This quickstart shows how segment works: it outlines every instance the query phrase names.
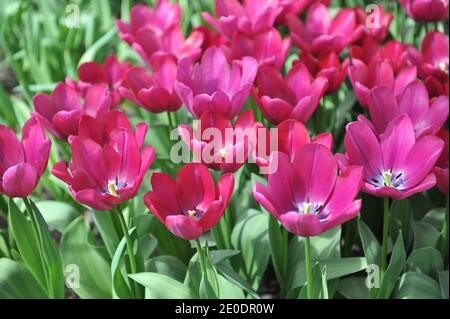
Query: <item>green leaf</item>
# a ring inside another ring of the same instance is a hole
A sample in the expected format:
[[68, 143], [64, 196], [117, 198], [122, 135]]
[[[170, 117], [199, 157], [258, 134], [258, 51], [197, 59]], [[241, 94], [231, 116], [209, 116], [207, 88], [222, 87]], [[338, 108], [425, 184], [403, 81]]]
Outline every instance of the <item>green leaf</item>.
[[359, 220], [358, 223], [359, 228], [359, 232], [363, 248], [365, 257], [367, 261], [367, 264], [375, 264], [379, 265], [380, 263], [381, 249], [377, 239], [368, 226], [361, 220]]
[[390, 297], [397, 283], [398, 279], [402, 273], [404, 268], [406, 259], [406, 255], [403, 242], [403, 236], [398, 236], [391, 255], [391, 259], [383, 279], [381, 283], [379, 294], [379, 298], [386, 299]]
[[[133, 293], [125, 277], [127, 276], [127, 272], [124, 260], [126, 249], [126, 241], [124, 237], [120, 242], [112, 259], [111, 266], [111, 271], [112, 279], [111, 277], [112, 284], [112, 288], [113, 296], [119, 298], [127, 298], [129, 299], [134, 297]], [[130, 236], [137, 228], [133, 228], [129, 230]]]
[[444, 263], [441, 255], [439, 251], [432, 247], [424, 247], [413, 251], [408, 258], [406, 262], [406, 271], [412, 271], [421, 272], [427, 275], [436, 279], [438, 278], [438, 272], [444, 269]]
[[406, 248], [407, 249], [412, 245], [414, 237], [412, 223], [413, 225], [413, 216], [411, 208], [408, 199], [398, 200], [394, 201], [390, 209], [389, 217], [390, 221], [389, 225], [391, 238], [397, 238], [401, 230]]
[[188, 286], [170, 277], [158, 273], [144, 272], [146, 273], [131, 274], [127, 275], [131, 278], [148, 289], [147, 291], [148, 295], [147, 297], [157, 299], [188, 299], [192, 298], [191, 292]]
[[424, 274], [415, 272], [407, 272], [400, 277], [400, 282], [397, 290], [395, 291], [394, 296], [395, 299], [441, 299], [441, 292], [438, 283], [431, 278]]
[[251, 286], [236, 273], [232, 268], [232, 267], [227, 264], [223, 262], [220, 263], [215, 265], [216, 268], [219, 274], [221, 275], [229, 281], [239, 287], [245, 291], [251, 296], [256, 299], [260, 299], [259, 295], [253, 290]]
[[362, 277], [351, 277], [347, 278], [344, 278], [339, 281], [338, 292], [348, 299], [371, 299], [370, 291], [366, 285], [366, 278]]
[[281, 286], [285, 287], [286, 274], [288, 265], [288, 238], [287, 231], [282, 228], [275, 217], [271, 215], [269, 218], [269, 226], [268, 228], [272, 262], [275, 272], [277, 278]]
[[42, 215], [46, 223], [57, 229], [61, 234], [67, 226], [79, 215], [78, 211], [72, 206], [64, 202], [55, 201], [47, 200], [43, 200], [35, 203]]
[[117, 216], [115, 216], [116, 212], [106, 213], [103, 211], [91, 210], [91, 211], [96, 227], [100, 233], [101, 236], [110, 257], [113, 258], [114, 255], [119, 244], [121, 240], [121, 228]]
[[439, 231], [429, 224], [421, 221], [421, 222], [413, 222], [414, 238], [414, 244], [413, 249], [416, 249], [430, 246], [434, 247], [439, 237]]
[[34, 277], [24, 265], [22, 264], [6, 258], [0, 258], [0, 299], [42, 299], [47, 298], [46, 294]]
[[180, 261], [180, 260], [173, 256], [163, 255], [165, 256], [157, 256], [152, 258], [146, 262], [146, 268], [148, 272], [154, 272], [162, 274], [173, 278], [178, 281], [183, 282], [186, 275], [187, 269], [186, 265]]
[[440, 271], [438, 274], [440, 286], [442, 297], [444, 299], [449, 299], [449, 271], [447, 270], [445, 271]]
[[79, 286], [73, 289], [78, 296], [88, 299], [93, 298], [112, 298], [112, 288], [110, 262], [105, 255], [105, 247], [95, 246], [94, 237], [90, 230], [88, 222], [82, 217], [76, 219], [67, 227], [62, 236], [61, 243], [61, 253], [64, 266], [75, 265], [79, 268], [80, 278]]

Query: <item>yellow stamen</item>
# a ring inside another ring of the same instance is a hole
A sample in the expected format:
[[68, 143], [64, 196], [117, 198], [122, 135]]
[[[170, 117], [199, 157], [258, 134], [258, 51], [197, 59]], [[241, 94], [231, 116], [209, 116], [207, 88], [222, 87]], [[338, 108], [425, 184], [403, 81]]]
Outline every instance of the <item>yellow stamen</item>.
[[191, 218], [195, 218], [196, 216], [196, 211], [194, 210], [189, 210], [188, 213]]
[[115, 197], [118, 197], [116, 186], [116, 185], [115, 181], [108, 181], [108, 190], [110, 194], [111, 195]]
[[441, 71], [445, 72], [447, 68], [447, 66], [445, 62], [443, 61], [442, 60], [439, 64], [439, 67]]
[[391, 185], [392, 172], [391, 169], [388, 169], [388, 170], [384, 172], [382, 176], [383, 176], [383, 179], [384, 185], [390, 187]]
[[311, 206], [312, 208], [312, 203], [308, 203], [310, 202], [306, 203], [304, 201], [303, 206], [303, 210], [304, 214], [309, 214], [310, 212]]
[[227, 154], [227, 150], [224, 148], [223, 148], [219, 150], [219, 152], [222, 158], [225, 158]]

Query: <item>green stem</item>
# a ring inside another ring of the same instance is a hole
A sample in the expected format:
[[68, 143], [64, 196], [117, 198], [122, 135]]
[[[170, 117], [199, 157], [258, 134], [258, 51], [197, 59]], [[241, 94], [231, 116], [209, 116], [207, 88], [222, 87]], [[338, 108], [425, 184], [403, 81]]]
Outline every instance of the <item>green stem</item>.
[[384, 200], [384, 204], [383, 225], [383, 237], [381, 255], [381, 274], [380, 279], [382, 282], [387, 266], [387, 256], [388, 244], [389, 222], [389, 198], [385, 196]]
[[195, 243], [198, 255], [200, 260], [200, 264], [202, 272], [202, 273], [206, 275], [206, 264], [205, 259], [204, 252], [202, 248], [201, 244], [198, 238], [196, 240], [195, 238]]
[[311, 252], [310, 237], [305, 237], [305, 260], [306, 266], [307, 286], [307, 299], [312, 299], [313, 297], [313, 276], [312, 271]]
[[171, 133], [175, 127], [174, 126], [172, 118], [170, 112], [167, 112], [168, 121], [170, 132], [168, 133]]

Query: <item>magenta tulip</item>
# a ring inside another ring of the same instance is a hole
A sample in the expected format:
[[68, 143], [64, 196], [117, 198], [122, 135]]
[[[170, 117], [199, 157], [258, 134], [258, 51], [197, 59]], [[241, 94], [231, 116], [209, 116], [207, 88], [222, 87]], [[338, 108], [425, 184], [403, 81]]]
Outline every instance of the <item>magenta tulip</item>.
[[436, 179], [432, 171], [442, 151], [444, 143], [437, 137], [429, 135], [416, 139], [413, 125], [408, 115], [402, 114], [390, 122], [384, 134], [378, 136], [366, 122], [358, 121], [348, 124], [345, 139], [345, 145], [347, 160], [350, 165], [362, 165], [364, 169], [364, 181], [363, 190], [368, 193], [380, 197], [389, 197], [393, 199], [402, 199], [431, 188], [435, 185]]
[[276, 125], [287, 119], [296, 119], [304, 123], [311, 117], [318, 105], [328, 86], [328, 80], [324, 77], [320, 76], [314, 79], [302, 63], [296, 63], [287, 74], [284, 79], [279, 71], [272, 67], [268, 67], [262, 68], [258, 74], [256, 82], [258, 90], [252, 89], [252, 95], [263, 114], [271, 123]]
[[407, 14], [412, 18], [419, 21], [434, 22], [441, 21], [445, 20], [448, 16], [449, 4], [449, 0], [398, 0], [404, 8]]
[[361, 200], [355, 200], [361, 186], [363, 174], [363, 169], [359, 166], [349, 166], [342, 175], [338, 175], [338, 169], [337, 162], [330, 150], [324, 146], [316, 143], [310, 143], [301, 147], [294, 156], [293, 162], [283, 153], [278, 153], [278, 168], [276, 172], [268, 176], [267, 188], [260, 183], [256, 183], [253, 192], [255, 199], [275, 217], [279, 220], [284, 227], [290, 232], [303, 237], [316, 236], [355, 217], [359, 212], [361, 205]]
[[104, 61], [103, 65], [96, 62], [89, 62], [82, 64], [79, 68], [78, 73], [79, 81], [75, 81], [70, 78], [66, 78], [66, 84], [79, 92], [85, 97], [88, 91], [93, 85], [101, 83], [107, 85], [112, 98], [112, 106], [117, 106], [121, 101], [121, 97], [118, 91], [119, 88], [122, 84], [131, 65], [126, 61], [121, 64], [113, 53]]
[[389, 33], [389, 28], [391, 23], [394, 18], [394, 15], [385, 11], [382, 5], [373, 5], [367, 13], [360, 7], [354, 8], [357, 16], [357, 24], [365, 26], [365, 34], [364, 38], [369, 37], [375, 39], [379, 42], [383, 41]]
[[87, 90], [85, 99], [73, 89], [63, 83], [59, 83], [50, 95], [42, 93], [32, 97], [36, 112], [36, 117], [43, 127], [49, 130], [52, 134], [61, 139], [66, 138], [77, 133], [80, 119], [84, 115], [88, 115], [95, 118], [103, 116], [110, 108], [112, 100], [107, 87], [105, 84], [96, 84]]
[[237, 115], [246, 101], [257, 72], [257, 64], [254, 58], [249, 57], [245, 57], [241, 60], [234, 60], [230, 66], [223, 51], [216, 47], [211, 47], [204, 54], [200, 63], [193, 65], [193, 60], [189, 58], [182, 59], [178, 64], [177, 80], [175, 83], [175, 89], [183, 103], [195, 118], [199, 118], [204, 113], [209, 111], [227, 114], [230, 119]]
[[327, 53], [331, 51], [339, 53], [345, 48], [360, 38], [364, 32], [364, 26], [358, 25], [357, 16], [355, 10], [351, 8], [345, 8], [340, 10], [334, 19], [330, 18], [328, 8], [320, 2], [316, 2], [308, 8], [307, 13], [306, 26], [297, 16], [291, 15], [287, 16], [291, 36], [293, 43], [300, 49], [305, 52], [311, 52], [315, 54]]
[[278, 0], [244, 0], [242, 5], [238, 0], [215, 0], [215, 11], [217, 18], [217, 20], [212, 17], [208, 12], [204, 12], [202, 15], [205, 20], [226, 38], [231, 39], [235, 32], [240, 32], [253, 35], [262, 31], [266, 31], [273, 27], [276, 18], [282, 9]]
[[250, 109], [241, 114], [233, 125], [226, 115], [222, 113], [210, 112], [203, 113], [200, 119], [200, 129], [194, 133], [192, 128], [186, 125], [180, 125], [178, 129], [181, 138], [190, 148], [193, 153], [196, 160], [201, 160], [203, 164], [215, 170], [227, 173], [234, 173], [247, 162], [250, 151], [252, 142], [255, 137], [253, 112]]
[[26, 197], [32, 193], [36, 187], [47, 166], [51, 145], [51, 141], [46, 137], [42, 128], [36, 119], [32, 116], [24, 125], [22, 131], [22, 141], [20, 142], [13, 130], [0, 124], [0, 194], [4, 194], [10, 197]]
[[442, 153], [437, 162], [435, 167], [433, 168], [433, 172], [436, 177], [436, 185], [439, 190], [447, 195], [449, 192], [449, 132], [445, 129], [442, 128], [436, 135], [444, 142], [444, 148]]
[[[83, 118], [80, 125], [81, 136], [70, 136], [69, 141], [72, 153], [72, 161], [69, 168], [65, 162], [59, 162], [52, 167], [52, 174], [66, 183], [74, 199], [80, 203], [98, 210], [111, 210], [117, 205], [135, 196], [141, 184], [144, 177], [155, 157], [155, 152], [152, 146], [142, 146], [148, 127], [143, 123], [138, 124], [134, 134], [130, 128], [128, 121], [124, 119], [120, 113], [115, 113], [109, 117], [110, 123], [96, 123], [87, 118]], [[107, 136], [105, 145], [105, 133], [112, 129]], [[104, 131], [97, 129], [101, 126]]]
[[120, 88], [119, 91], [123, 97], [144, 108], [151, 112], [158, 113], [166, 111], [176, 111], [181, 107], [181, 103], [173, 87], [177, 72], [177, 65], [176, 61], [172, 56], [155, 54], [152, 59], [153, 71], [151, 75], [147, 72], [145, 68], [139, 67], [134, 67], [129, 70], [126, 76], [126, 80], [123, 87]]
[[144, 197], [145, 204], [153, 215], [154, 215], [175, 235], [184, 239], [189, 240], [196, 239], [217, 224], [222, 216], [232, 194], [234, 189], [234, 179], [232, 174], [225, 174], [221, 176], [216, 187], [210, 171], [202, 164], [197, 164], [189, 163], [182, 167], [174, 180], [167, 174], [163, 173], [153, 173], [151, 179], [152, 191], [147, 193]]
[[[429, 134], [435, 135], [448, 118], [449, 106], [449, 98], [446, 96], [442, 96], [435, 99], [430, 103], [426, 87], [418, 79], [409, 84], [398, 98], [395, 95], [392, 87], [381, 85], [371, 90], [368, 107], [370, 114], [371, 120], [377, 133], [380, 134], [384, 133], [390, 122], [399, 115], [404, 113], [408, 115], [414, 127], [416, 138]], [[365, 119], [363, 115], [359, 115], [361, 119]]]

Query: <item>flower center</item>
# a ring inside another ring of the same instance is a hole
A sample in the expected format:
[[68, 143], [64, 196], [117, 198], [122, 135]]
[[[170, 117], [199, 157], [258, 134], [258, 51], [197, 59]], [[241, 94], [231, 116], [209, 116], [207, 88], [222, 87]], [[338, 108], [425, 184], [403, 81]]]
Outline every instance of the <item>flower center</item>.
[[444, 72], [448, 72], [448, 63], [444, 62], [446, 61], [440, 61], [438, 65], [440, 70]]
[[110, 180], [109, 182], [108, 180], [108, 190], [109, 194], [115, 197], [118, 197], [116, 185], [116, 181], [114, 181]]
[[304, 202], [303, 205], [303, 213], [305, 214], [309, 214], [312, 206], [312, 203], [306, 202]]
[[196, 210], [188, 210], [188, 213], [189, 217], [193, 218], [194, 220], [196, 217]]
[[379, 175], [376, 176], [368, 182], [378, 188], [381, 187], [390, 187], [397, 188], [403, 185], [404, 180], [403, 179], [403, 173], [401, 172], [394, 174], [391, 169], [389, 169], [383, 172], [379, 172]]
[[324, 213], [322, 207], [323, 209], [323, 204], [321, 203], [314, 203], [307, 201], [297, 205], [299, 214], [309, 215], [310, 214], [317, 216], [318, 220], [322, 222], [326, 220], [328, 216], [327, 215], [329, 214]]
[[227, 150], [224, 148], [223, 148], [219, 150], [220, 156], [223, 158], [225, 158], [227, 154]]
[[383, 172], [382, 177], [383, 177], [383, 181], [385, 186], [391, 187], [392, 177], [392, 172], [389, 168], [387, 171]]

